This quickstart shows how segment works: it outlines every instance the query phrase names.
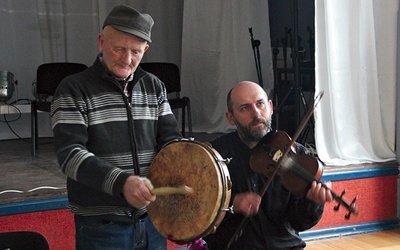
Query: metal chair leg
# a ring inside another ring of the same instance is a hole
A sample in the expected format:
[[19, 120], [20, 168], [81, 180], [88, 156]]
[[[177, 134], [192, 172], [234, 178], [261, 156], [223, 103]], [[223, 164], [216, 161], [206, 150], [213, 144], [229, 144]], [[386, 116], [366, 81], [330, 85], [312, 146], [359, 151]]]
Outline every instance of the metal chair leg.
[[185, 122], [185, 118], [186, 120], [185, 113], [185, 107], [182, 107], [182, 136], [185, 137], [185, 129], [186, 131]]
[[31, 154], [32, 156], [36, 156], [36, 151], [37, 135], [36, 130], [37, 132], [37, 116], [36, 105], [36, 101], [32, 101], [31, 104]]
[[190, 99], [188, 97], [184, 97], [185, 101], [186, 99], [187, 104], [186, 109], [187, 107], [188, 124], [189, 133], [189, 137], [193, 137], [192, 125], [191, 108], [190, 103]]

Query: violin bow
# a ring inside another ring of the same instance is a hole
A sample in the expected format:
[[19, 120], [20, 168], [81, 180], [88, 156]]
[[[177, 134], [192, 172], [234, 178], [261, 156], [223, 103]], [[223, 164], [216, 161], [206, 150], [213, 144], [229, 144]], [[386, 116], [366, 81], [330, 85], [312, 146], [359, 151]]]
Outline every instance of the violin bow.
[[[298, 128], [292, 138], [291, 137], [290, 147], [287, 147], [283, 154], [280, 158], [277, 163], [277, 167], [274, 170], [271, 176], [267, 181], [262, 188], [259, 193], [260, 196], [263, 197], [270, 184], [272, 181], [273, 177], [277, 174], [280, 169], [282, 161], [289, 152], [291, 149], [291, 147], [295, 142], [301, 133], [308, 121], [311, 117], [315, 108], [321, 99], [324, 93], [324, 91], [320, 91], [316, 96], [314, 100], [314, 104], [310, 106], [310, 107], [307, 112], [303, 117]], [[229, 250], [232, 244], [233, 243], [237, 241], [241, 235], [243, 230], [247, 224], [249, 220], [249, 217], [245, 217], [242, 221], [241, 223], [228, 243], [227, 248], [227, 250]]]

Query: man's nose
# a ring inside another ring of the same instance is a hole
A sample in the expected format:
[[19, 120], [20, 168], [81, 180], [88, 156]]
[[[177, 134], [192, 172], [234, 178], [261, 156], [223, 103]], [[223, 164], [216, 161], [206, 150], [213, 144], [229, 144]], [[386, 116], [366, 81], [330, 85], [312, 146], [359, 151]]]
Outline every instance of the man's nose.
[[254, 118], [258, 118], [261, 114], [261, 112], [259, 108], [257, 106], [253, 105], [251, 109], [252, 109], [252, 112], [251, 113]]
[[129, 52], [125, 52], [122, 56], [122, 61], [127, 64], [130, 64], [132, 60], [132, 57], [130, 53]]

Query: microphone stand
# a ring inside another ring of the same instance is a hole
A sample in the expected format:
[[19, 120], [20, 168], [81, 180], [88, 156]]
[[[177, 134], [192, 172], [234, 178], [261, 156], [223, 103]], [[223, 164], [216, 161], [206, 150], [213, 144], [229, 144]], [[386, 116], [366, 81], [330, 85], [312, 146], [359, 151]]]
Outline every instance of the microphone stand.
[[259, 40], [254, 40], [252, 30], [252, 28], [249, 28], [249, 32], [250, 34], [252, 47], [255, 60], [256, 67], [259, 84], [262, 88], [263, 86], [262, 74], [261, 70], [260, 57], [259, 47], [261, 43], [260, 42]]

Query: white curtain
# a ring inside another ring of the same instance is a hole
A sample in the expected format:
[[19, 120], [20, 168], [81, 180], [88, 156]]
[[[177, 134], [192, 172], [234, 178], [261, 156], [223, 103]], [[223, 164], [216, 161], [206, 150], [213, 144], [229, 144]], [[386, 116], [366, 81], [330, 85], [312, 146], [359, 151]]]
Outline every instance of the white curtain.
[[[11, 71], [18, 82], [11, 102], [18, 104], [28, 104], [30, 100], [34, 98], [32, 91], [32, 84], [36, 77], [36, 69], [42, 63], [67, 61], [74, 62], [80, 62], [90, 65], [93, 61], [97, 52], [96, 36], [99, 29], [97, 1], [46, 1], [0, 0], [0, 53], [1, 57], [0, 64], [0, 70]], [[9, 124], [16, 134], [23, 138], [30, 137], [30, 114], [22, 114], [18, 119], [18, 115], [8, 115], [6, 120], [16, 120]], [[52, 136], [49, 114], [40, 114], [39, 130], [40, 136]], [[0, 139], [13, 139], [18, 137], [1, 121], [0, 126]]]
[[251, 42], [249, 28], [251, 28], [255, 40], [259, 40], [260, 61], [264, 88], [269, 92], [273, 86], [273, 80], [271, 50], [269, 34], [268, 1], [244, 1], [184, 0], [184, 8], [182, 50], [182, 95], [190, 96], [193, 115], [193, 130], [204, 132], [226, 132], [232, 128], [227, 122], [224, 114], [226, 110], [226, 97], [229, 90], [240, 81], [247, 80], [258, 81], [255, 59]]
[[325, 94], [315, 111], [316, 123], [316, 145], [319, 157], [326, 163], [330, 165], [340, 165], [371, 162], [383, 162], [395, 160], [396, 114], [396, 79], [397, 37], [397, 19], [399, 4], [398, 0], [315, 0], [316, 22], [316, 92], [323, 90]]

